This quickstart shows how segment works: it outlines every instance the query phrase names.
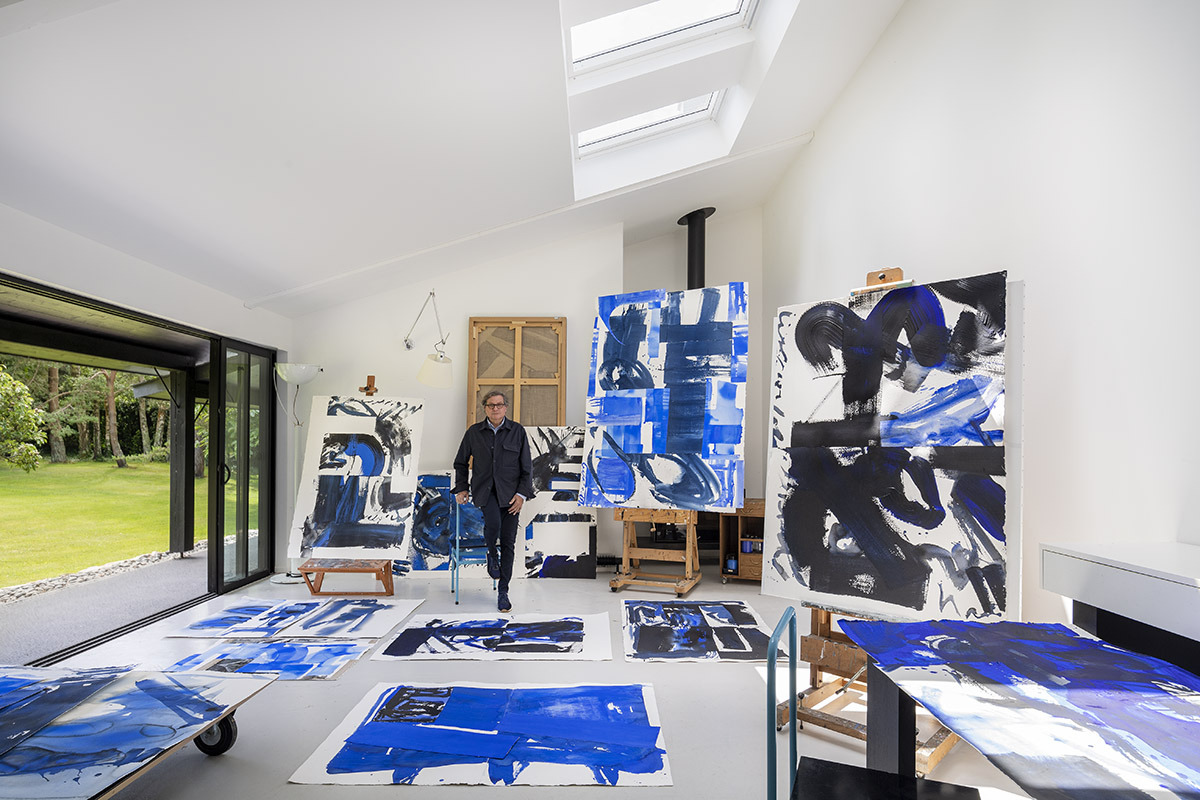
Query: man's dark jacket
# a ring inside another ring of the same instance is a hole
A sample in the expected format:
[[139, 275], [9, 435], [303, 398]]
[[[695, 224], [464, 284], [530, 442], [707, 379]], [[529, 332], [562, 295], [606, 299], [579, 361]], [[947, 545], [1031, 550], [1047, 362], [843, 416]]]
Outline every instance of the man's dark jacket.
[[494, 482], [498, 501], [506, 506], [518, 492], [528, 500], [533, 498], [531, 455], [527, 435], [523, 426], [505, 418], [495, 434], [486, 420], [470, 426], [465, 433], [454, 461], [455, 479], [452, 494], [466, 490], [468, 486], [468, 467], [470, 462], [470, 490], [474, 503], [482, 508]]

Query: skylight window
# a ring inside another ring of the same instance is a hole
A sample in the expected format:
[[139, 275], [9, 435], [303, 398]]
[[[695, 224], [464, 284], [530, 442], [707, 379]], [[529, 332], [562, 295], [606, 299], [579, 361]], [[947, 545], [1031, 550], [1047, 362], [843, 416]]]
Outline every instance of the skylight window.
[[606, 61], [605, 56], [625, 57], [624, 51], [654, 44], [662, 40], [677, 38], [689, 31], [712, 32], [741, 24], [746, 20], [754, 0], [657, 0], [622, 12], [574, 26], [570, 30], [572, 60], [574, 67], [584, 66], [596, 61]]
[[714, 117], [723, 91], [715, 91], [707, 94], [585, 130], [577, 135], [577, 149], [581, 155], [661, 133]]

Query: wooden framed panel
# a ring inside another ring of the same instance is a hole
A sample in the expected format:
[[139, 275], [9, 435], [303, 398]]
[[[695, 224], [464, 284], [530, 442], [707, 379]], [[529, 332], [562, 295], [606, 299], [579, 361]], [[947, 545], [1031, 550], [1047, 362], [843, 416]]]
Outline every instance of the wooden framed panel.
[[487, 393], [496, 390], [503, 391], [510, 400], [509, 417], [523, 425], [538, 426], [560, 426], [565, 424], [566, 319], [562, 317], [472, 317], [469, 321], [469, 391], [468, 426], [485, 419], [482, 399]]

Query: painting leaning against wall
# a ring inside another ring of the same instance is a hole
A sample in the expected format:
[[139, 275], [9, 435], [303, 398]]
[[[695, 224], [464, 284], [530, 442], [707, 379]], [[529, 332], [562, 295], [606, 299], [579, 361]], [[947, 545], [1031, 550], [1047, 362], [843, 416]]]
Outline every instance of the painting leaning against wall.
[[781, 307], [775, 320], [763, 591], [828, 608], [888, 619], [1005, 617], [1008, 607], [1004, 416], [1006, 328], [1006, 272], [863, 294], [847, 300]]
[[582, 426], [529, 427], [527, 431], [532, 455], [532, 480], [535, 496], [526, 502], [521, 511], [521, 524], [525, 532], [525, 565], [527, 578], [594, 578], [596, 574], [597, 521], [594, 509], [579, 506], [579, 492], [581, 480], [584, 433]]

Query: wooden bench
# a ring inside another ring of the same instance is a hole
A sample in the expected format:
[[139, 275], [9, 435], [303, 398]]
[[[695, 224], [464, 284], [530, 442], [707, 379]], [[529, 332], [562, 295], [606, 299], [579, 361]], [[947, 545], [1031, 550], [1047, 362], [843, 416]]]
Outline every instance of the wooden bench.
[[[358, 560], [354, 559], [319, 559], [313, 558], [306, 561], [298, 568], [312, 595], [340, 596], [359, 595], [393, 595], [394, 591], [391, 559]], [[356, 573], [373, 575], [382, 586], [381, 591], [321, 591], [324, 578], [327, 573]]]

